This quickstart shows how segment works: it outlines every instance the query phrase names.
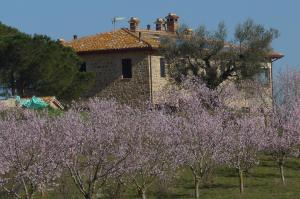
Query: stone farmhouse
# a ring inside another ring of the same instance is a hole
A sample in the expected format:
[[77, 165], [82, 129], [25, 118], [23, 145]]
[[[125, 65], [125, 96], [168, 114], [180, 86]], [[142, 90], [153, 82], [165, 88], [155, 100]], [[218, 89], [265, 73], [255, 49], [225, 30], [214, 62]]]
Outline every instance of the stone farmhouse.
[[[179, 17], [175, 14], [170, 13], [164, 18], [158, 18], [155, 22], [155, 29], [153, 30], [149, 25], [144, 29], [139, 28], [140, 20], [132, 16], [129, 21], [129, 28], [122, 28], [110, 32], [106, 32], [80, 38], [75, 35], [73, 41], [63, 42], [66, 46], [72, 47], [84, 61], [82, 68], [83, 71], [92, 71], [96, 72], [96, 83], [88, 95], [92, 96], [96, 95], [100, 97], [114, 97], [123, 102], [128, 102], [135, 103], [140, 100], [145, 101], [154, 101], [153, 94], [157, 91], [161, 90], [167, 83], [166, 65], [164, 59], [159, 52], [160, 38], [167, 36], [174, 36], [179, 27]], [[267, 69], [266, 74], [267, 80], [271, 86], [272, 78], [272, 63], [284, 56], [279, 53], [272, 53], [267, 64]]]

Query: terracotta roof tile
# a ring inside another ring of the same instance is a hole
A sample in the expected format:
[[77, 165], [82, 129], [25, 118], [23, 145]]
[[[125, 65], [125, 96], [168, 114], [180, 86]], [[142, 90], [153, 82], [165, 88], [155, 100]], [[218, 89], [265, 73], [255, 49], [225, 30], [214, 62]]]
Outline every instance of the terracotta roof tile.
[[[126, 49], [155, 49], [159, 48], [160, 44], [160, 38], [165, 37], [172, 37], [176, 36], [176, 34], [164, 31], [146, 30], [138, 30], [134, 32], [124, 28], [115, 31], [102, 33], [90, 36], [84, 37], [74, 40], [67, 42], [63, 41], [63, 45], [71, 47], [78, 53], [90, 52], [99, 51], [123, 50]], [[268, 56], [273, 59], [279, 59], [285, 56], [277, 52], [273, 52]], [[230, 46], [228, 43], [225, 45], [225, 49]], [[141, 36], [141, 38], [138, 37]]]
[[152, 48], [159, 48], [160, 44], [160, 38], [165, 37], [172, 37], [176, 36], [176, 34], [164, 31], [146, 30], [138, 30], [138, 32], [130, 32], [131, 34], [135, 34], [135, 36], [138, 36], [139, 33], [141, 33], [141, 38], [142, 40], [150, 45], [151, 45]]
[[107, 50], [114, 50], [138, 48], [151, 48], [151, 45], [146, 42], [142, 40], [140, 41], [138, 36], [134, 34], [130, 34], [129, 30], [124, 29], [120, 29], [112, 32], [107, 32], [90, 36], [84, 37], [78, 39], [62, 43], [66, 46], [72, 47], [77, 53], [84, 52], [100, 51]]
[[284, 55], [278, 52], [271, 52], [269, 56], [271, 59], [280, 59], [284, 57]]

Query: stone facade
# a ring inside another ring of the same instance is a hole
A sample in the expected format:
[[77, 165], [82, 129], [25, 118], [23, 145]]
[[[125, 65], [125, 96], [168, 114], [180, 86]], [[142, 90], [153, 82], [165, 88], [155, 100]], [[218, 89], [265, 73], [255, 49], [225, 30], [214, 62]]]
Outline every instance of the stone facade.
[[[157, 101], [155, 93], [161, 91], [168, 84], [167, 69], [165, 70], [166, 76], [164, 77], [161, 76], [161, 59], [164, 58], [154, 51], [138, 50], [133, 51], [122, 51], [107, 53], [93, 53], [80, 55], [82, 59], [86, 62], [86, 70], [96, 72], [96, 83], [87, 95], [88, 97], [95, 96], [103, 98], [114, 98], [123, 103], [131, 104], [136, 106], [142, 103], [150, 101], [154, 103]], [[271, 100], [272, 92], [272, 63], [266, 63], [267, 78], [267, 82], [262, 91], [263, 99], [266, 100], [262, 103], [267, 103], [267, 106], [271, 106], [272, 102]], [[123, 78], [122, 73], [122, 59], [130, 59], [132, 64], [132, 78]], [[241, 107], [248, 107], [251, 96], [246, 94], [247, 98], [244, 100], [240, 99], [230, 102], [230, 104], [237, 105]]]
[[154, 104], [157, 100], [155, 97], [155, 93], [160, 91], [166, 86], [168, 82], [167, 75], [167, 68], [165, 68], [166, 77], [161, 77], [161, 59], [163, 59], [163, 57], [157, 54], [153, 54], [155, 55], [151, 55], [151, 75], [152, 95], [152, 102], [154, 102]]
[[[261, 74], [257, 74], [254, 78], [254, 80], [258, 82], [260, 84], [258, 84], [251, 82], [241, 82], [241, 84], [239, 84], [239, 89], [240, 87], [241, 91], [240, 95], [235, 97], [236, 98], [231, 101], [227, 102], [229, 106], [233, 107], [242, 108], [246, 108], [254, 106], [268, 109], [273, 107], [273, 103], [272, 99], [273, 95], [273, 91], [272, 62], [268, 62], [264, 63], [264, 69], [265, 69]], [[234, 83], [233, 82], [229, 80], [224, 82], [225, 83], [221, 86], [226, 86]]]
[[[86, 64], [86, 70], [96, 72], [96, 83], [87, 95], [90, 96], [97, 96], [103, 98], [116, 98], [118, 101], [133, 104], [152, 100], [152, 92], [157, 91], [163, 87], [167, 82], [165, 77], [160, 77], [160, 55], [153, 55], [151, 52], [139, 50], [141, 51], [135, 51], [108, 53], [96, 53], [80, 55]], [[123, 78], [122, 73], [122, 59], [130, 59], [132, 64], [132, 78]]]

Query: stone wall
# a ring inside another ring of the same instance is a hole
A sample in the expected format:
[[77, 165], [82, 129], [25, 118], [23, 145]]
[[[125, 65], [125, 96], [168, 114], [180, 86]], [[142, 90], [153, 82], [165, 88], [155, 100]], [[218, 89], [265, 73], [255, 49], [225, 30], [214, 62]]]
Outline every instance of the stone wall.
[[[254, 105], [263, 108], [268, 109], [272, 108], [273, 104], [273, 83], [272, 70], [272, 66], [271, 62], [266, 62], [264, 65], [264, 69], [265, 69], [267, 74], [266, 75], [268, 78], [264, 81], [260, 81], [260, 79], [259, 75], [253, 78], [257, 80], [255, 81], [261, 82], [261, 85], [243, 83], [238, 86], [242, 89], [241, 90], [240, 96], [238, 96], [233, 100], [229, 102], [228, 103], [229, 106], [241, 108], [245, 108], [250, 107]], [[222, 86], [225, 86], [234, 83], [230, 81], [226, 81], [224, 85]]]
[[[90, 96], [97, 96], [103, 98], [115, 98], [119, 101], [123, 103], [135, 104], [140, 102], [140, 101], [144, 102], [150, 99], [150, 93], [149, 70], [149, 57], [147, 52], [141, 51], [136, 51], [134, 52], [122, 52], [102, 54], [97, 54], [81, 55], [81, 57], [86, 63], [87, 71], [92, 71], [96, 72], [96, 82], [94, 86], [87, 95]], [[132, 65], [132, 78], [127, 79], [122, 77], [122, 59], [131, 59]]]
[[152, 84], [152, 89], [153, 97], [152, 99], [154, 103], [157, 101], [155, 93], [156, 93], [163, 90], [165, 86], [166, 86], [168, 82], [167, 75], [167, 65], [166, 68], [166, 72], [165, 70], [166, 76], [167, 77], [161, 77], [160, 60], [162, 57], [158, 55], [151, 55], [151, 72], [152, 76], [151, 80]]
[[[166, 66], [166, 77], [161, 77], [161, 64], [160, 60], [162, 57], [158, 54], [145, 51], [119, 52], [114, 53], [81, 55], [81, 56], [86, 63], [87, 71], [92, 71], [96, 72], [96, 82], [94, 86], [87, 95], [88, 97], [95, 96], [103, 98], [114, 98], [123, 103], [127, 103], [135, 106], [151, 100], [156, 104], [157, 93], [162, 92], [169, 82], [167, 68]], [[248, 107], [250, 101], [257, 103], [265, 103], [268, 108], [272, 105], [271, 95], [272, 97], [272, 67], [271, 63], [266, 63], [265, 68], [269, 69], [270, 82], [262, 89], [260, 99], [251, 99], [251, 96], [245, 93], [247, 97], [243, 99], [237, 99], [229, 103], [230, 104], [237, 105], [241, 107]], [[127, 79], [122, 77], [122, 59], [131, 59], [132, 65], [132, 78]], [[224, 83], [224, 86], [231, 82], [230, 80]]]

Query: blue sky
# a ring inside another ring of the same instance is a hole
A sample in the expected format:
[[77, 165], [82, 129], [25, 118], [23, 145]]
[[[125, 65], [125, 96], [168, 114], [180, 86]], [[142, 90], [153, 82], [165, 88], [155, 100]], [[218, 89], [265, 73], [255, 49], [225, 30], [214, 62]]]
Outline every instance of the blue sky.
[[[157, 17], [164, 17], [170, 12], [175, 12], [181, 17], [180, 22], [185, 23], [195, 28], [201, 24], [206, 25], [208, 29], [214, 30], [219, 22], [223, 21], [226, 23], [228, 31], [232, 34], [237, 23], [245, 21], [247, 18], [251, 18], [267, 27], [273, 27], [279, 29], [281, 36], [273, 44], [274, 49], [285, 54], [283, 59], [275, 63], [275, 71], [287, 66], [294, 67], [300, 67], [300, 28], [299, 24], [300, 16], [300, 0], [286, 0], [282, 1], [276, 0], [1, 0], [0, 7], [0, 21], [30, 34], [36, 33], [49, 35], [54, 39], [62, 38], [67, 39], [71, 39], [74, 34], [81, 36], [112, 30], [111, 19], [115, 16], [119, 16], [128, 17], [135, 16], [141, 18], [141, 26], [145, 28], [147, 24], [155, 25], [153, 23]], [[121, 27], [127, 27], [127, 22], [121, 22], [116, 26]]]

